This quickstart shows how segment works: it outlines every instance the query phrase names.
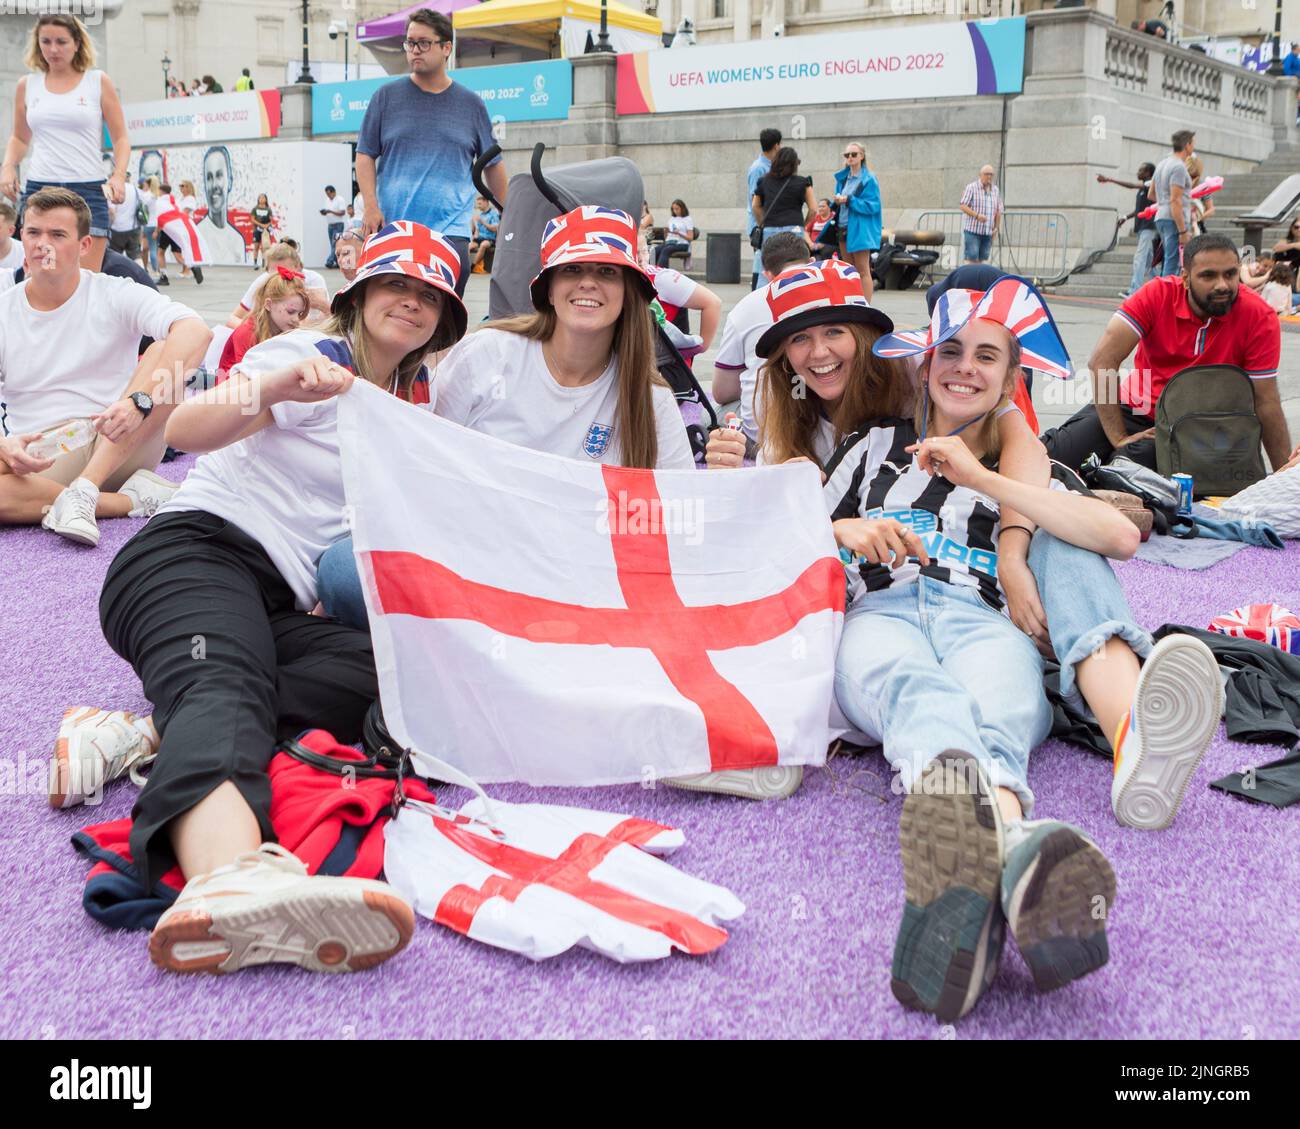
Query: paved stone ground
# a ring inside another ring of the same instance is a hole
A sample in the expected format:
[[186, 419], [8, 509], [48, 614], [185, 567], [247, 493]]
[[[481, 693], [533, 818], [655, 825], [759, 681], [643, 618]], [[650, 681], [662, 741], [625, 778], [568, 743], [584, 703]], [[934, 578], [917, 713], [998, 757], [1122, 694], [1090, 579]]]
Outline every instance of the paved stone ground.
[[[175, 299], [195, 307], [210, 324], [222, 324], [255, 274], [251, 268], [216, 267], [205, 269], [205, 283], [201, 288], [173, 271], [170, 292]], [[1053, 297], [1051, 301], [1052, 312], [1076, 366], [1083, 366], [1118, 303], [1101, 299]], [[1059, 424], [1091, 398], [1086, 381], [1077, 379], [1070, 383], [1036, 380], [1032, 396], [1043, 429]], [[1300, 326], [1284, 325], [1280, 379], [1281, 393], [1294, 444], [1300, 441]], [[927, 321], [923, 290], [878, 292], [877, 303], [901, 327], [919, 326]], [[489, 277], [473, 274], [466, 289], [471, 327], [487, 314]], [[722, 297], [724, 314], [748, 291], [746, 286], [722, 285], [713, 287]], [[711, 377], [713, 350], [696, 361], [696, 370], [707, 389]], [[338, 271], [324, 271], [332, 293], [344, 281]]]

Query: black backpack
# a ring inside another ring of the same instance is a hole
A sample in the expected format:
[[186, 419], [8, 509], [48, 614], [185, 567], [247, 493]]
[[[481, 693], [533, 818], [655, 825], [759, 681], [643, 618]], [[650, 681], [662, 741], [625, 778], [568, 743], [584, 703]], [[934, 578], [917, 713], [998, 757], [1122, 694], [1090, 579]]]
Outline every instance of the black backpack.
[[1155, 417], [1157, 469], [1163, 477], [1182, 472], [1192, 476], [1196, 496], [1232, 496], [1266, 476], [1261, 449], [1262, 428], [1256, 413], [1252, 382], [1243, 369], [1230, 365], [1192, 366], [1175, 374], [1165, 386], [1157, 401]]

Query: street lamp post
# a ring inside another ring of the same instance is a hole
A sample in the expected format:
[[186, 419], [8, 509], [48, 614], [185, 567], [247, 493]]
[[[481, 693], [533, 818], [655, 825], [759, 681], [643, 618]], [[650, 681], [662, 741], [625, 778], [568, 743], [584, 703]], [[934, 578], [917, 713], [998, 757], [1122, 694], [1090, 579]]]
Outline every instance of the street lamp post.
[[170, 94], [169, 77], [169, 69], [172, 62], [165, 52], [161, 62], [164, 75], [164, 96], [165, 98]]
[[300, 73], [299, 82], [310, 84], [316, 82], [310, 71], [309, 54], [309, 0], [302, 0], [301, 4], [302, 12], [302, 68]]
[[1282, 17], [1282, 0], [1276, 0], [1275, 9], [1275, 23], [1272, 41], [1272, 59], [1267, 69], [1267, 73], [1271, 76], [1280, 76], [1284, 74], [1284, 66], [1280, 51], [1280, 36]]
[[344, 21], [332, 21], [328, 30], [329, 37], [333, 40], [342, 35], [344, 39], [344, 81], [348, 81], [349, 63], [349, 48], [350, 26]]
[[594, 46], [594, 50], [598, 52], [614, 52], [609, 38], [607, 16], [607, 0], [601, 0], [601, 14], [600, 29], [597, 42]]

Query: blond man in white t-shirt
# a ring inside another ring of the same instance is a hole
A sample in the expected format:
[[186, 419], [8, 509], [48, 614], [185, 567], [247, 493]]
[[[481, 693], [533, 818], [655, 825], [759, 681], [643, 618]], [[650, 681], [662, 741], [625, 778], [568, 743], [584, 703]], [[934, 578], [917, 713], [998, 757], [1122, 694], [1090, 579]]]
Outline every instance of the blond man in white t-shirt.
[[[45, 188], [27, 200], [23, 241], [29, 272], [24, 282], [0, 295], [0, 402], [6, 405], [0, 442], [0, 524], [36, 524], [89, 547], [99, 543], [98, 517], [151, 516], [176, 487], [151, 471], [163, 453], [165, 420], [182, 396], [185, 375], [199, 364], [212, 335], [197, 313], [132, 281], [83, 270], [79, 259], [89, 251], [90, 210], [78, 195], [65, 188]], [[154, 337], [155, 343], [140, 357], [137, 344], [142, 336]]]

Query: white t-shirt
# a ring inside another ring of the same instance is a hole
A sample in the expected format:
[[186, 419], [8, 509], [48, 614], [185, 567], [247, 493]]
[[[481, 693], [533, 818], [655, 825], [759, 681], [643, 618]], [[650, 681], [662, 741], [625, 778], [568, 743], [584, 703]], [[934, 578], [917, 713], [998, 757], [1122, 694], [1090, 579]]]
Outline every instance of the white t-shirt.
[[668, 221], [667, 228], [667, 241], [677, 241], [689, 243], [691, 234], [694, 228], [693, 220], [688, 216], [671, 216]]
[[18, 238], [11, 238], [9, 250], [0, 258], [0, 267], [16, 270], [23, 265], [25, 257], [23, 246]]
[[[599, 379], [578, 389], [562, 386], [551, 376], [539, 342], [504, 330], [482, 329], [461, 340], [442, 361], [435, 372], [434, 409], [438, 415], [469, 428], [524, 447], [579, 460], [586, 459], [617, 465], [622, 461], [617, 425], [617, 364], [614, 358]], [[696, 466], [676, 400], [668, 387], [655, 385], [653, 393], [658, 449], [657, 469], [691, 469]]]
[[64, 94], [53, 94], [46, 89], [46, 76], [40, 71], [25, 75], [25, 109], [27, 123], [32, 133], [33, 151], [27, 170], [28, 180], [68, 183], [103, 182], [105, 177], [101, 147], [104, 129], [101, 106], [102, 72], [96, 68], [87, 71], [74, 89]]
[[240, 265], [244, 263], [246, 246], [243, 234], [228, 221], [225, 227], [217, 227], [208, 216], [196, 222], [196, 229], [207, 251], [209, 263], [221, 265]]
[[187, 194], [180, 197], [178, 202], [179, 208], [187, 214], [192, 216], [193, 211], [198, 208], [198, 202], [195, 196], [191, 194]]
[[[269, 277], [269, 272], [264, 272], [256, 277], [250, 284], [241, 299], [240, 307], [246, 311], [251, 312], [258, 293]], [[327, 283], [319, 273], [306, 268], [302, 273], [304, 274], [304, 284], [308, 290], [319, 289], [328, 293]]]
[[[317, 604], [316, 574], [318, 561], [328, 546], [348, 533], [337, 422], [337, 398], [313, 404], [280, 403], [270, 409], [274, 422], [248, 438], [200, 457], [175, 495], [157, 513], [202, 510], [228, 520], [260, 544], [295, 595], [297, 607], [308, 612]], [[313, 330], [297, 330], [275, 337], [250, 349], [234, 368], [251, 374], [273, 370], [320, 354], [319, 342], [339, 342]]]
[[653, 283], [660, 300], [678, 308], [685, 308], [697, 289], [698, 284], [675, 269], [649, 266], [647, 272]]
[[740, 414], [743, 433], [751, 440], [758, 440], [759, 410], [754, 403], [759, 371], [764, 362], [755, 352], [758, 339], [774, 322], [767, 300], [766, 287], [761, 287], [740, 298], [725, 320], [720, 344], [714, 362], [717, 367], [740, 372]]
[[15, 285], [14, 280], [15, 268], [4, 267], [0, 267], [0, 293], [4, 293]]
[[140, 197], [136, 186], [128, 181], [124, 186], [124, 199], [122, 204], [113, 204], [110, 199], [109, 205], [111, 217], [110, 230], [118, 232], [132, 231], [138, 227], [137, 214]]
[[324, 218], [327, 223], [335, 223], [346, 215], [346, 202], [337, 192], [332, 199], [324, 193], [322, 207], [327, 214]]
[[5, 405], [4, 431], [8, 434], [34, 433], [66, 420], [88, 418], [122, 396], [137, 362], [141, 336], [162, 340], [176, 321], [200, 316], [191, 309], [133, 280], [81, 270], [78, 288], [59, 308], [44, 313], [33, 309], [27, 299], [28, 280], [0, 295], [0, 402]]

